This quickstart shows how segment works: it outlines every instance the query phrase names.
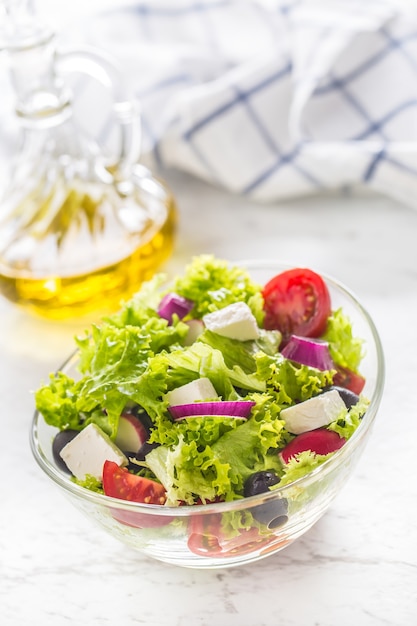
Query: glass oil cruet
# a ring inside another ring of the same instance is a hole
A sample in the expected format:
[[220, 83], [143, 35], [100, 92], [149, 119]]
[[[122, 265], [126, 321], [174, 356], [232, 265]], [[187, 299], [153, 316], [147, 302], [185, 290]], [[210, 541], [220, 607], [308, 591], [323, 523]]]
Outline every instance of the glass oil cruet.
[[[90, 48], [62, 51], [57, 48], [54, 32], [41, 23], [30, 0], [0, 0], [0, 50], [7, 58], [21, 140], [8, 186], [0, 203], [0, 293], [11, 301], [50, 319], [69, 319], [92, 314], [106, 314], [117, 309], [121, 301], [129, 298], [144, 280], [148, 280], [172, 252], [177, 211], [173, 197], [163, 182], [156, 179], [149, 170], [139, 163], [140, 149], [140, 115], [116, 67], [105, 54]], [[117, 131], [117, 156], [105, 156], [99, 142], [80, 130], [73, 113], [73, 96], [69, 84], [73, 73], [86, 74], [111, 90], [111, 111]]]

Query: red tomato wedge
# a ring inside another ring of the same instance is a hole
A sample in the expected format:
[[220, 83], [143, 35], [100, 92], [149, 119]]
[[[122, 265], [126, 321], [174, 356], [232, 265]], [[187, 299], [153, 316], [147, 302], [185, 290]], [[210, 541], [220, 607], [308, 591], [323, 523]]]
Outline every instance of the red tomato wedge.
[[264, 548], [277, 538], [273, 535], [261, 536], [256, 528], [245, 530], [241, 530], [237, 536], [226, 539], [221, 528], [221, 514], [212, 514], [210, 515], [200, 515], [192, 516], [189, 523], [189, 535], [187, 544], [190, 551], [199, 556], [231, 557], [245, 554], [249, 554], [257, 550]]
[[264, 325], [267, 330], [279, 329], [283, 336], [283, 344], [287, 341], [292, 334], [307, 337], [318, 337], [325, 332], [328, 317], [331, 313], [331, 303], [329, 291], [322, 277], [311, 270], [303, 268], [294, 268], [283, 272], [271, 279], [265, 286], [263, 291], [265, 318]]
[[340, 366], [336, 366], [336, 373], [333, 380], [333, 384], [346, 388], [358, 395], [360, 395], [364, 387], [366, 381], [365, 378], [358, 373], [353, 372], [347, 368], [343, 368]]
[[[157, 482], [131, 473], [126, 469], [118, 466], [117, 463], [110, 461], [105, 461], [103, 468], [103, 487], [105, 495], [124, 500], [148, 504], [152, 504], [163, 505], [166, 500], [166, 493], [163, 485]], [[128, 525], [141, 528], [163, 526], [173, 520], [168, 516], [159, 516], [153, 512], [149, 515], [130, 511], [125, 511], [121, 510], [112, 510], [113, 516], [119, 521]]]
[[103, 469], [103, 488], [106, 495], [120, 499], [150, 504], [164, 504], [166, 499], [164, 487], [160, 483], [131, 473], [125, 468], [119, 467], [115, 462], [109, 461], [105, 461]]

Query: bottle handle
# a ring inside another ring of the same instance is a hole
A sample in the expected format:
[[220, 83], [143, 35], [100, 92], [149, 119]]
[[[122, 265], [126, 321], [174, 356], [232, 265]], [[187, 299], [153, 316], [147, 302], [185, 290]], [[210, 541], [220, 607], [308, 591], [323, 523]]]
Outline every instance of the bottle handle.
[[119, 127], [120, 136], [116, 159], [111, 168], [112, 174], [125, 179], [129, 177], [132, 167], [138, 162], [141, 152], [141, 130], [139, 104], [133, 100], [121, 71], [111, 57], [100, 50], [85, 46], [86, 47], [69, 48], [56, 51], [57, 73], [76, 73], [85, 74], [94, 79], [110, 90], [113, 96], [113, 103], [112, 110], [114, 118]]

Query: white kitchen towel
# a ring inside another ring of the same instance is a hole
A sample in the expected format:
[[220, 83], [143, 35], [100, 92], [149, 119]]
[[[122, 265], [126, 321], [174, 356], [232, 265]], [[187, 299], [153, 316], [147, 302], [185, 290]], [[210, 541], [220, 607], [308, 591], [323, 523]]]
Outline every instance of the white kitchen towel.
[[[142, 109], [143, 151], [165, 167], [185, 170], [223, 188], [261, 200], [269, 200], [363, 184], [417, 206], [417, 3], [413, 0], [225, 0], [139, 0], [93, 17], [79, 35], [83, 40], [112, 54], [124, 70]], [[105, 121], [100, 130], [103, 139], [110, 130], [112, 121]]]

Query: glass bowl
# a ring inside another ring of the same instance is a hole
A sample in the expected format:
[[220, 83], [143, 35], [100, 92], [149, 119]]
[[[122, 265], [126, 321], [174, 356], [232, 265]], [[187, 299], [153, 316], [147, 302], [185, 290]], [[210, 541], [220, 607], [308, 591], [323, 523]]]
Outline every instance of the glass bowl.
[[[178, 566], [205, 569], [227, 567], [250, 563], [276, 553], [292, 543], [307, 531], [321, 518], [350, 476], [362, 453], [369, 438], [381, 399], [384, 381], [384, 358], [379, 336], [371, 317], [352, 293], [337, 281], [321, 273], [330, 291], [333, 311], [341, 306], [352, 321], [354, 335], [364, 339], [365, 354], [361, 367], [366, 383], [363, 393], [369, 398], [370, 404], [359, 426], [349, 440], [326, 461], [307, 475], [274, 491], [233, 501], [182, 507], [164, 507], [120, 500], [90, 491], [72, 482], [69, 476], [58, 468], [52, 455], [52, 441], [57, 429], [46, 424], [42, 416], [35, 412], [30, 435], [31, 448], [37, 463], [66, 497], [93, 522], [121, 541], [149, 557]], [[291, 267], [284, 263], [265, 261], [247, 261], [239, 264], [248, 269], [253, 279], [260, 284], [264, 284], [277, 273]], [[238, 510], [243, 517], [248, 509], [256, 519], [268, 518], [268, 525], [248, 528], [238, 532], [232, 537], [223, 532]], [[73, 354], [60, 370], [76, 373], [77, 355]]]

